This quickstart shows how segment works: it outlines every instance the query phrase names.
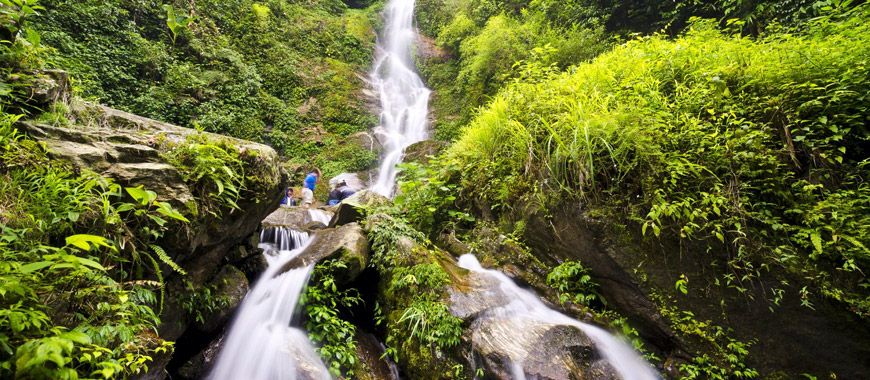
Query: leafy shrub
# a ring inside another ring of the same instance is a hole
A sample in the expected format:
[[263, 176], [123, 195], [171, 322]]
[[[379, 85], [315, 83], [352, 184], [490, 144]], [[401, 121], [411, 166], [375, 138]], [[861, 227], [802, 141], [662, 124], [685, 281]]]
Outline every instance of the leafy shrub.
[[362, 302], [356, 289], [340, 290], [335, 282], [335, 273], [347, 268], [345, 264], [337, 260], [328, 260], [317, 264], [314, 269], [306, 289], [303, 302], [307, 318], [306, 323], [306, 329], [311, 340], [320, 346], [316, 349], [327, 364], [328, 362], [330, 372], [335, 376], [341, 376], [354, 377], [353, 368], [357, 361], [355, 334], [357, 329], [352, 323], [341, 318], [339, 314], [340, 308], [350, 308]]
[[[576, 200], [592, 206], [631, 212], [627, 218], [644, 232], [704, 241], [712, 247], [723, 244], [730, 253], [726, 263], [740, 275], [723, 275], [724, 284], [740, 291], [768, 265], [778, 265], [811, 280], [822, 295], [847, 302], [858, 314], [866, 314], [866, 273], [870, 258], [865, 229], [867, 189], [860, 178], [866, 178], [866, 96], [870, 84], [860, 47], [868, 44], [867, 6], [845, 16], [818, 19], [803, 33], [770, 34], [757, 40], [724, 34], [709, 23], [699, 22], [684, 36], [672, 41], [660, 36], [639, 38], [561, 75], [544, 66], [509, 85], [476, 117], [444, 159], [453, 169], [444, 174], [462, 187], [461, 197], [486, 200], [494, 208], [536, 202], [535, 194], [549, 194], [542, 206]], [[860, 280], [836, 283], [840, 275], [855, 276]]]
[[571, 302], [583, 305], [587, 305], [596, 300], [601, 300], [597, 292], [598, 285], [593, 281], [588, 269], [583, 266], [580, 262], [574, 261], [567, 261], [554, 268], [546, 277], [547, 285], [557, 290], [560, 303]]
[[3, 226], [0, 232], [0, 377], [33, 378], [128, 377], [145, 372], [154, 355], [168, 351], [173, 346], [155, 335], [159, 319], [155, 306], [162, 306], [163, 277], [161, 263], [183, 272], [157, 243], [165, 231], [187, 221], [186, 217], [166, 203], [156, 200], [157, 194], [140, 188], [125, 188], [93, 173], [74, 174], [62, 162], [50, 161], [34, 141], [16, 131], [12, 125], [19, 117], [2, 114], [0, 118], [0, 136], [6, 143], [0, 167], [0, 220]]

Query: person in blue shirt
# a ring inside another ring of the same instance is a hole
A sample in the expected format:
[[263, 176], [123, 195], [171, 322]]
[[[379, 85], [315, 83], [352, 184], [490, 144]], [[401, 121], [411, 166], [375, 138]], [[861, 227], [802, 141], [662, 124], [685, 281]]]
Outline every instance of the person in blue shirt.
[[315, 169], [309, 172], [304, 181], [303, 187], [310, 189], [313, 192], [321, 174], [319, 169]]
[[282, 200], [280, 205], [284, 207], [298, 206], [297, 205], [297, 200], [295, 199], [295, 195], [294, 190], [292, 187], [288, 187], [286, 191], [285, 196]]

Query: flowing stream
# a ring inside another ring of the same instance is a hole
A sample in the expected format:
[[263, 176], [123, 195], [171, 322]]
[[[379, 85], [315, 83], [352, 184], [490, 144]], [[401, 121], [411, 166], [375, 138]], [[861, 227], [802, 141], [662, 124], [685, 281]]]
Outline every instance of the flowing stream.
[[415, 0], [390, 0], [384, 12], [385, 20], [385, 27], [377, 43], [375, 64], [370, 77], [371, 84], [378, 92], [381, 106], [380, 125], [376, 130], [384, 147], [383, 155], [377, 179], [371, 187], [373, 191], [389, 197], [393, 195], [397, 171], [396, 165], [401, 162], [405, 147], [426, 138], [427, 131], [428, 102], [431, 91], [427, 88], [416, 72], [412, 54], [412, 47], [417, 35], [413, 24]]
[[297, 304], [307, 282], [313, 266], [293, 269], [275, 276], [285, 263], [292, 259], [306, 248], [310, 240], [308, 233], [282, 228], [264, 229], [261, 235], [261, 246], [270, 265], [244, 299], [226, 338], [216, 364], [207, 378], [217, 380], [294, 380], [300, 375], [306, 379], [330, 379], [329, 372], [311, 344], [305, 331], [292, 325]]
[[[487, 317], [505, 319], [529, 320], [548, 324], [572, 326], [578, 328], [595, 343], [596, 348], [624, 380], [656, 380], [660, 377], [627, 343], [615, 337], [601, 328], [580, 322], [549, 308], [533, 293], [518, 286], [508, 277], [499, 271], [484, 269], [473, 255], [467, 254], [460, 257], [458, 262], [459, 266], [482, 275], [497, 279], [499, 290], [509, 297], [510, 301], [506, 304], [486, 311]], [[516, 380], [524, 379], [522, 358], [512, 358], [512, 377]]]

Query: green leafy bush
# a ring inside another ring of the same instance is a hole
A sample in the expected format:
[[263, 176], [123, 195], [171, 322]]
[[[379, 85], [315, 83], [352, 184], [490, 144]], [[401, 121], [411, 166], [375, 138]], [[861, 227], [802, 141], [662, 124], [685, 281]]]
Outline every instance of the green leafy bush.
[[356, 327], [352, 323], [341, 318], [339, 314], [340, 308], [350, 308], [362, 302], [356, 289], [341, 290], [335, 282], [335, 274], [346, 268], [345, 264], [337, 260], [328, 260], [317, 264], [313, 271], [304, 295], [305, 312], [307, 317], [306, 324], [306, 329], [311, 340], [318, 345], [317, 350], [325, 362], [328, 363], [330, 372], [335, 376], [354, 377], [353, 367], [359, 360], [356, 353], [356, 343], [355, 339]]
[[157, 308], [162, 306], [163, 278], [161, 264], [183, 272], [157, 243], [165, 231], [187, 222], [187, 218], [167, 203], [158, 201], [156, 193], [140, 188], [124, 188], [107, 179], [86, 171], [76, 175], [62, 162], [48, 160], [45, 152], [32, 140], [17, 132], [12, 124], [20, 117], [1, 114], [0, 119], [0, 137], [5, 143], [0, 170], [0, 296], [0, 378], [119, 378], [144, 373], [155, 355], [171, 350], [172, 345], [155, 335], [159, 321]]
[[[868, 189], [860, 178], [866, 178], [867, 97], [870, 81], [861, 47], [870, 43], [866, 6], [841, 18], [821, 18], [803, 33], [773, 34], [757, 40], [724, 34], [708, 23], [698, 22], [686, 35], [673, 41], [657, 36], [639, 38], [561, 75], [548, 72], [512, 83], [481, 111], [448, 154], [449, 166], [463, 169], [453, 174], [467, 197], [506, 207], [533, 202], [545, 206], [574, 198], [594, 207], [630, 211], [628, 218], [645, 233], [661, 234], [725, 245], [730, 253], [726, 263], [740, 275], [722, 280], [739, 291], [766, 266], [779, 265], [810, 279], [820, 293], [847, 303], [860, 314], [866, 314], [866, 272], [870, 263], [866, 227]], [[859, 281], [837, 282], [841, 275], [858, 277]], [[539, 193], [550, 194], [548, 201], [533, 197]]]

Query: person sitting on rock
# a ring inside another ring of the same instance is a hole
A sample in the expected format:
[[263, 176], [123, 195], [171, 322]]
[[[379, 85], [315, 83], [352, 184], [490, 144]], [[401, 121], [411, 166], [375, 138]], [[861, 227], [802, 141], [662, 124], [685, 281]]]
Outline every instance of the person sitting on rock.
[[351, 187], [343, 180], [336, 189], [339, 193], [338, 197], [339, 202], [344, 200], [356, 193], [356, 190]]
[[337, 186], [331, 190], [328, 197], [328, 203], [326, 203], [330, 206], [333, 206], [337, 204], [341, 201], [341, 191], [340, 191], [338, 186]]
[[293, 188], [292, 187], [288, 187], [286, 191], [285, 195], [282, 200], [280, 205], [283, 207], [288, 207], [297, 206], [297, 201], [295, 197], [295, 192]]

